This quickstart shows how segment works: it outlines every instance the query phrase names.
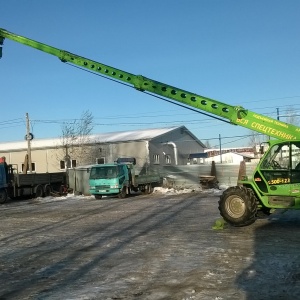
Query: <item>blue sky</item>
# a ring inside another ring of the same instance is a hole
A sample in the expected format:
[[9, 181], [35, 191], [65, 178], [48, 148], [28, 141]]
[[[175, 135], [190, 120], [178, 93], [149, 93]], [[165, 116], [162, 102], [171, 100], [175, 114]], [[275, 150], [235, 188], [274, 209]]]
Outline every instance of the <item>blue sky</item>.
[[[0, 27], [12, 32], [135, 74], [139, 74], [231, 105], [240, 105], [252, 111], [275, 118], [278, 110], [284, 116], [291, 108], [296, 115], [300, 110], [300, 41], [299, 37], [300, 19], [300, 1], [296, 0], [222, 0], [170, 0], [145, 2], [141, 1], [65, 0], [39, 1], [0, 0], [1, 8], [1, 18]], [[31, 122], [31, 130], [35, 137], [41, 139], [61, 136], [63, 122], [79, 119], [84, 111], [91, 111], [95, 122], [93, 133], [97, 133], [184, 125], [203, 142], [209, 140], [211, 146], [217, 146], [221, 134], [223, 147], [248, 146], [250, 130], [237, 126], [230, 125], [174, 105], [62, 63], [55, 57], [6, 39], [3, 48], [3, 56], [0, 62], [0, 74], [2, 114], [0, 122], [0, 142], [23, 140], [26, 132], [25, 116], [28, 112]]]

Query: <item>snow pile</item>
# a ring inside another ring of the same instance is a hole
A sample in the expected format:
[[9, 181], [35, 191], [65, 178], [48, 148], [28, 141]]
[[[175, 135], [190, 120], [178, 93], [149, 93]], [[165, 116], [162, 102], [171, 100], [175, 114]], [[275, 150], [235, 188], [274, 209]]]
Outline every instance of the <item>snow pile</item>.
[[219, 189], [211, 188], [213, 189], [202, 189], [202, 187], [182, 188], [166, 188], [158, 187], [154, 188], [154, 193], [164, 194], [171, 195], [185, 194], [192, 193], [205, 193], [218, 195], [222, 193], [227, 187], [228, 186], [220, 186]]
[[175, 188], [171, 188], [155, 187], [153, 192], [155, 193], [171, 195], [185, 194], [195, 192], [201, 192], [202, 190], [202, 188], [201, 187], [191, 188], [181, 188], [177, 189]]
[[[181, 188], [171, 188], [155, 187], [153, 193], [154, 194], [176, 195], [194, 193], [201, 193], [217, 195], [221, 195], [223, 191], [228, 187], [222, 186], [221, 185], [219, 189], [202, 189], [201, 187]], [[64, 201], [81, 200], [79, 199], [86, 200], [93, 200], [95, 199], [93, 195], [82, 195], [68, 194], [66, 195], [57, 197], [53, 196], [48, 196], [48, 197], [32, 199], [31, 201], [38, 202], [47, 202], [60, 201]]]
[[66, 201], [64, 200], [70, 201], [75, 200], [82, 199], [82, 200], [95, 199], [93, 195], [86, 196], [82, 195], [75, 195], [72, 193], [73, 194], [69, 194], [62, 196], [53, 196], [41, 197], [30, 200], [32, 201], [45, 202], [62, 201]]

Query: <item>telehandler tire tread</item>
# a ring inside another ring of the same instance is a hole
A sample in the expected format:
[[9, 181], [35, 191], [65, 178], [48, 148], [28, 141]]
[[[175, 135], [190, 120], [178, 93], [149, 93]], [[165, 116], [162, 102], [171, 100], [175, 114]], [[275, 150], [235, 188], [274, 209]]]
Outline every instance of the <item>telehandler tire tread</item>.
[[220, 198], [219, 203], [219, 210], [221, 215], [226, 222], [233, 226], [238, 227], [247, 226], [255, 222], [257, 213], [257, 200], [252, 190], [243, 186], [234, 186], [236, 187], [231, 187], [224, 191]]

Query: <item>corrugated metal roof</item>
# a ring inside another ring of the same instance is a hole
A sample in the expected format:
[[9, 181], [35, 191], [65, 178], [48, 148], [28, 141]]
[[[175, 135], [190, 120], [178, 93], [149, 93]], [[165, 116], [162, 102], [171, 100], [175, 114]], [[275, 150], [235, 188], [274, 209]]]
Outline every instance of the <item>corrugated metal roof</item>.
[[104, 133], [91, 136], [91, 139], [98, 141], [102, 143], [106, 143], [123, 142], [139, 140], [150, 140], [154, 138], [164, 134], [182, 127], [183, 126], [177, 127], [179, 126], [175, 127], [162, 128], [152, 129], [137, 130], [118, 132]]
[[[152, 129], [147, 129], [127, 131], [113, 132], [89, 135], [89, 142], [104, 143], [108, 143], [125, 142], [143, 140], [150, 140], [154, 138], [169, 132], [185, 126], [175, 126], [177, 127], [172, 127]], [[62, 138], [54, 138], [50, 139], [33, 139], [31, 142], [31, 149], [48, 148], [58, 147], [62, 145]], [[27, 141], [23, 140], [25, 141], [20, 141], [4, 143], [0, 143], [0, 151], [7, 151], [20, 150], [27, 149]]]

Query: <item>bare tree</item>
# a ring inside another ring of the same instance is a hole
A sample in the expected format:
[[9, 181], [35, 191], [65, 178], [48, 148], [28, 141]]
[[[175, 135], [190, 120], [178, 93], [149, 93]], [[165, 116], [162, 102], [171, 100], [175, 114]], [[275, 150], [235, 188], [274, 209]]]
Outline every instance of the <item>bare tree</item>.
[[248, 145], [250, 146], [248, 147], [253, 147], [253, 152], [256, 157], [259, 153], [259, 150], [261, 143], [268, 141], [269, 137], [260, 133], [252, 131], [250, 133], [249, 141]]
[[261, 144], [263, 142], [267, 141], [269, 139], [268, 136], [262, 134], [254, 131], [251, 131], [250, 133], [249, 142], [249, 146], [255, 146]]
[[71, 167], [71, 161], [76, 159], [78, 166], [89, 162], [90, 158], [89, 153], [91, 149], [91, 140], [90, 135], [93, 129], [93, 118], [92, 113], [88, 111], [84, 111], [82, 114], [80, 119], [76, 119], [72, 122], [63, 124], [62, 129], [62, 134], [61, 138], [64, 151], [64, 156], [62, 160], [64, 160], [66, 168]]

